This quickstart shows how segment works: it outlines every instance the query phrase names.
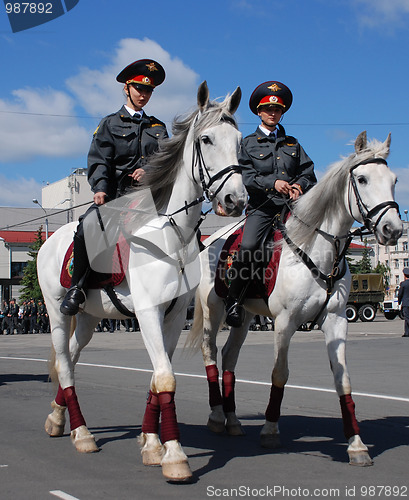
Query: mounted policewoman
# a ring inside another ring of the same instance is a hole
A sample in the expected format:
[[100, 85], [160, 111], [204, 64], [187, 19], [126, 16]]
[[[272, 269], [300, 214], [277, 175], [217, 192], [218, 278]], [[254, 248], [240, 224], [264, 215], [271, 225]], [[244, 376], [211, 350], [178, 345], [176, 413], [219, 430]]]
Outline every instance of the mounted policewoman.
[[165, 80], [165, 71], [158, 62], [148, 59], [142, 59], [132, 63], [122, 70], [116, 78], [118, 82], [124, 83], [124, 91], [127, 97], [127, 102], [119, 111], [104, 118], [95, 131], [88, 155], [88, 179], [94, 194], [94, 203], [80, 219], [74, 238], [74, 265], [71, 286], [61, 305], [61, 313], [68, 315], [78, 314], [79, 307], [86, 299], [86, 283], [90, 267], [85, 243], [83, 221], [86, 216], [107, 202], [123, 195], [133, 185], [137, 185], [144, 176], [147, 157], [157, 150], [159, 140], [168, 136], [165, 124], [143, 112], [143, 108], [150, 100], [154, 88]]
[[226, 301], [227, 325], [239, 327], [244, 319], [244, 311], [242, 306], [247, 286], [250, 280], [251, 268], [255, 270], [262, 265], [262, 252], [258, 253], [263, 239], [272, 224], [273, 220], [281, 211], [286, 199], [297, 200], [299, 196], [309, 190], [316, 182], [313, 163], [295, 137], [288, 136], [279, 122], [291, 106], [293, 98], [288, 86], [276, 81], [268, 81], [258, 86], [251, 95], [249, 105], [252, 112], [260, 117], [261, 123], [255, 132], [244, 139], [239, 159], [239, 163], [242, 169], [243, 181], [249, 194], [249, 202], [241, 247], [229, 272], [231, 281]]

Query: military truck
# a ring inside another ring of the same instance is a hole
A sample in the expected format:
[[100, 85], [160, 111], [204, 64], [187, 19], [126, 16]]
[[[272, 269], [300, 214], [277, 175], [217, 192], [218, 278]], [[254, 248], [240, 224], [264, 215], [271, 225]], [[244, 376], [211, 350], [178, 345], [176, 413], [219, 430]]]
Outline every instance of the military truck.
[[362, 321], [366, 322], [373, 321], [380, 303], [384, 302], [384, 284], [382, 274], [372, 273], [368, 274], [353, 274], [352, 276], [351, 287], [346, 309], [346, 314], [348, 322], [356, 322], [358, 318]]

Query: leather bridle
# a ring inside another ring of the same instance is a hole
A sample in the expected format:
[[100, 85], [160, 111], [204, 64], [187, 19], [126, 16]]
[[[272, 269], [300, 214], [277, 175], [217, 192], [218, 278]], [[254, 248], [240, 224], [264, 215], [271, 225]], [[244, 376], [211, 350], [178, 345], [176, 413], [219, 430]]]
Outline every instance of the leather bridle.
[[[374, 158], [376, 157], [362, 161], [350, 168], [350, 185], [354, 193], [358, 209], [362, 217], [364, 226], [371, 232], [375, 231], [382, 218], [387, 212], [389, 209], [394, 208], [397, 210], [400, 218], [399, 205], [394, 201], [386, 201], [379, 204], [370, 210], [368, 208], [363, 201], [358, 188], [353, 172], [358, 166], [374, 163], [383, 164], [387, 166], [386, 160], [382, 158]], [[351, 216], [356, 220], [352, 213], [351, 200], [349, 195], [350, 189], [348, 195], [348, 203]], [[378, 213], [380, 214], [375, 222], [371, 219]]]

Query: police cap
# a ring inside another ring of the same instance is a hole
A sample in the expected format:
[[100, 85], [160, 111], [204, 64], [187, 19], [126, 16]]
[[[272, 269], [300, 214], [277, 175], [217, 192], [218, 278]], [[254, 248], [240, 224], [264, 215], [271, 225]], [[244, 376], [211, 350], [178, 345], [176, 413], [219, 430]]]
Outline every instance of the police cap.
[[252, 112], [257, 115], [259, 110], [259, 107], [265, 105], [273, 105], [282, 106], [284, 114], [291, 106], [293, 98], [291, 91], [287, 86], [277, 81], [268, 81], [259, 85], [253, 92], [249, 101], [249, 106]]
[[115, 79], [119, 82], [128, 84], [133, 83], [149, 86], [153, 88], [161, 84], [165, 78], [165, 72], [163, 67], [156, 61], [149, 59], [141, 59], [130, 64], [121, 71]]

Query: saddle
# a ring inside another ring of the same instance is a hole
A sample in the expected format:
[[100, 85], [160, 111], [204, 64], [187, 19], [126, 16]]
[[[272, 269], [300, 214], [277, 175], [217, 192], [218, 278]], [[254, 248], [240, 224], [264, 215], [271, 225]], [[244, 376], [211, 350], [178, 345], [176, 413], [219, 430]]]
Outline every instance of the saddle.
[[[129, 243], [121, 233], [116, 244], [112, 259], [112, 270], [111, 274], [104, 274], [93, 271], [91, 271], [87, 279], [87, 283], [86, 285], [88, 289], [97, 289], [106, 287], [107, 285], [114, 287], [119, 285], [124, 279], [128, 267], [129, 257]], [[73, 269], [73, 248], [74, 244], [72, 241], [66, 252], [63, 262], [60, 275], [60, 282], [63, 287], [67, 289], [71, 287], [71, 281]]]
[[[278, 271], [282, 248], [281, 241], [283, 237], [280, 230], [272, 227], [266, 236], [262, 244], [265, 257], [264, 262], [259, 271], [250, 282], [246, 292], [246, 298], [261, 298], [265, 299], [269, 297], [274, 288]], [[242, 226], [229, 236], [224, 245], [219, 258], [215, 280], [215, 291], [218, 296], [222, 298], [226, 298], [228, 294], [229, 278], [229, 270], [237, 253], [240, 249], [243, 234], [244, 226]]]

